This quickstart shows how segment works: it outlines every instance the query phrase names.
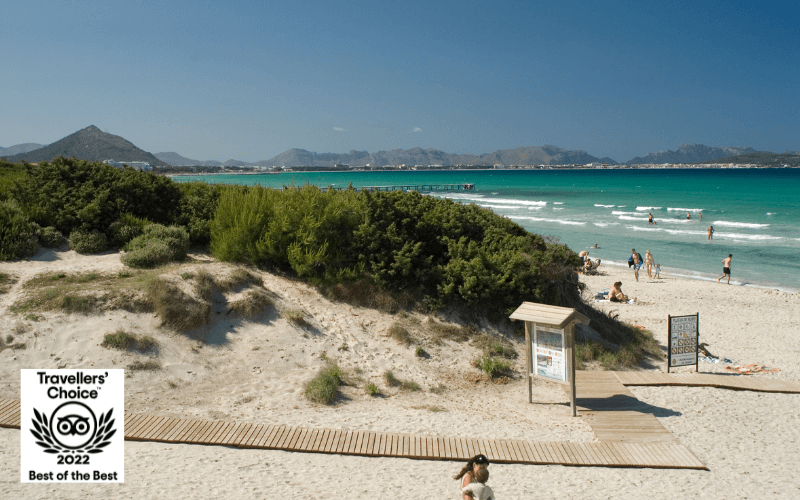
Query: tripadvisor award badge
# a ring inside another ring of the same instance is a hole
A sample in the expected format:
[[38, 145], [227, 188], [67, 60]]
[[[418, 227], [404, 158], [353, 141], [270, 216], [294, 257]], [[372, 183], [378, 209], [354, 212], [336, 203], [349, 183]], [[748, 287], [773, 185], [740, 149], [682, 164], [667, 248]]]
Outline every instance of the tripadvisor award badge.
[[98, 370], [44, 370], [22, 369], [21, 377], [21, 481], [32, 483], [124, 482], [124, 369]]

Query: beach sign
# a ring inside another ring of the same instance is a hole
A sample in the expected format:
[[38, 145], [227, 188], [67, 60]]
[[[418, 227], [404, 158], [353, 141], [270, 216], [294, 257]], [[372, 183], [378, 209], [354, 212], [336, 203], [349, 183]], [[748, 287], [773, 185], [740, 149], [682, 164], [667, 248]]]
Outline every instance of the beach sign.
[[535, 354], [533, 358], [534, 365], [533, 372], [536, 376], [543, 377], [556, 382], [563, 383], [568, 383], [566, 367], [566, 338], [564, 330], [545, 327], [546, 326], [535, 325], [534, 330], [532, 350]]
[[695, 315], [681, 316], [668, 316], [668, 374], [671, 368], [694, 365], [698, 371], [699, 313]]
[[568, 385], [570, 389], [570, 400], [573, 417], [577, 415], [575, 387], [574, 328], [575, 323], [589, 324], [589, 319], [574, 309], [530, 302], [523, 302], [509, 317], [513, 320], [525, 321], [526, 349], [526, 377], [528, 384], [528, 402], [532, 404], [532, 377], [536, 376], [551, 381]]

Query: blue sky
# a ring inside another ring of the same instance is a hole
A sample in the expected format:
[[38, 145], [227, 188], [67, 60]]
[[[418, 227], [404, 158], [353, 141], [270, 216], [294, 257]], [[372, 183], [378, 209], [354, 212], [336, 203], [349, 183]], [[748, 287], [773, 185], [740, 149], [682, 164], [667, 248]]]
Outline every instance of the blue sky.
[[49, 144], [91, 124], [123, 137], [149, 152], [173, 151], [198, 159], [262, 161], [293, 147], [320, 152], [374, 151], [415, 147], [476, 154], [517, 147], [550, 144], [620, 161], [687, 143], [701, 143], [711, 146], [750, 146], [762, 151], [800, 150], [800, 8], [796, 2], [499, 1], [308, 2], [162, 1], [47, 2], [6, 0], [0, 4], [0, 147], [29, 142]]

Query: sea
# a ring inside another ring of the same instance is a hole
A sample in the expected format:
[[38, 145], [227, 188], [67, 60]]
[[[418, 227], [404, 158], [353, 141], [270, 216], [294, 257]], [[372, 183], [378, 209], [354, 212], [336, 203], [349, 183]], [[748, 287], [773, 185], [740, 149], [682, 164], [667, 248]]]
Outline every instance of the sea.
[[[429, 193], [461, 203], [480, 205], [512, 220], [531, 232], [557, 239], [577, 252], [586, 250], [605, 265], [626, 266], [632, 248], [643, 255], [650, 250], [663, 275], [713, 281], [722, 276], [722, 260], [732, 253], [731, 285], [765, 287], [794, 292], [800, 291], [800, 169], [694, 169], [601, 169], [483, 170], [343, 172], [292, 172], [275, 174], [175, 176], [173, 180], [255, 185], [278, 188], [308, 184], [325, 187], [455, 184], [474, 184], [475, 190], [467, 191]], [[708, 226], [714, 227], [713, 240], [708, 240]], [[648, 224], [649, 213], [653, 215], [656, 224]]]

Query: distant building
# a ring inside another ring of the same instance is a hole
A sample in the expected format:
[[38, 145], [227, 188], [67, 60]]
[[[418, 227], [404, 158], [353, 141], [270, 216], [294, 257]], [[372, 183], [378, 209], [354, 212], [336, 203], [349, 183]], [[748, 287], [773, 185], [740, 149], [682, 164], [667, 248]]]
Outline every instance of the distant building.
[[116, 168], [123, 168], [126, 166], [142, 171], [152, 171], [152, 167], [148, 162], [140, 161], [124, 161], [118, 162], [112, 159], [108, 159], [103, 161], [102, 163], [110, 165]]

